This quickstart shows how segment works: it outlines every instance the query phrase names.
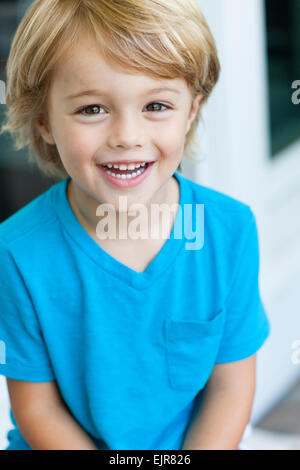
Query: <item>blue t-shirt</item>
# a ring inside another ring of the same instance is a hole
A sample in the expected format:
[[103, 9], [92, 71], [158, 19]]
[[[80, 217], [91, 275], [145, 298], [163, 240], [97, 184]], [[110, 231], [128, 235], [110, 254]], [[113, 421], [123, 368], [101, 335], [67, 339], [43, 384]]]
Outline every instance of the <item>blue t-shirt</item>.
[[[174, 450], [182, 448], [184, 436], [192, 415], [197, 396], [201, 396], [215, 364], [241, 360], [256, 353], [269, 335], [270, 327], [259, 293], [259, 249], [255, 216], [249, 206], [220, 192], [195, 183], [175, 172], [180, 190], [180, 202], [172, 232], [158, 253], [143, 272], [137, 272], [116, 259], [98, 245], [78, 221], [67, 198], [68, 177], [58, 183], [14, 214], [0, 225], [0, 339], [2, 347], [0, 374], [13, 379], [36, 382], [56, 381], [61, 394], [72, 415], [100, 449], [135, 450]], [[20, 433], [11, 412], [15, 428], [8, 432], [8, 449], [31, 449]]]

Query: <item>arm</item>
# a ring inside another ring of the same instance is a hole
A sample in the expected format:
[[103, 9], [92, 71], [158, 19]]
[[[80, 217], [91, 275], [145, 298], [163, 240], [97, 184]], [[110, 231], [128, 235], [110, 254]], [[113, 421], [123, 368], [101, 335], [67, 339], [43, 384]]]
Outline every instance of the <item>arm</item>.
[[21, 433], [30, 447], [34, 450], [98, 450], [93, 441], [72, 416], [62, 399], [55, 381], [41, 383], [22, 381], [6, 378], [7, 384], [12, 410], [16, 421]]
[[255, 391], [256, 355], [246, 358], [246, 359], [230, 363], [216, 364], [208, 382], [201, 406], [188, 428], [182, 449], [187, 450], [237, 450], [245, 429], [250, 417]]

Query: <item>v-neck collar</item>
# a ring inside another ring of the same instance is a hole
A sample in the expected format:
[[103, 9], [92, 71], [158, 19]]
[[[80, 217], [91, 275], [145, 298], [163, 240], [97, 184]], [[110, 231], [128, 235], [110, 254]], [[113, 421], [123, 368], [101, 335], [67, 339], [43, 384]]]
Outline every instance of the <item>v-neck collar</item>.
[[[161, 274], [170, 267], [175, 260], [183, 243], [186, 241], [184, 227], [187, 222], [186, 219], [190, 213], [184, 214], [184, 204], [192, 204], [191, 195], [187, 194], [190, 189], [188, 185], [188, 181], [181, 175], [176, 172], [172, 175], [176, 178], [179, 184], [180, 194], [179, 205], [170, 236], [166, 240], [158, 253], [149, 264], [143, 272], [138, 272], [127, 266], [112, 256], [99, 245], [95, 241], [84, 228], [78, 220], [74, 213], [67, 196], [67, 185], [71, 178], [69, 176], [56, 185], [56, 189], [53, 193], [53, 202], [60, 221], [64, 229], [80, 248], [85, 255], [94, 260], [97, 265], [118, 279], [134, 288], [140, 289], [147, 288], [158, 279]], [[178, 233], [183, 235], [179, 238]]]

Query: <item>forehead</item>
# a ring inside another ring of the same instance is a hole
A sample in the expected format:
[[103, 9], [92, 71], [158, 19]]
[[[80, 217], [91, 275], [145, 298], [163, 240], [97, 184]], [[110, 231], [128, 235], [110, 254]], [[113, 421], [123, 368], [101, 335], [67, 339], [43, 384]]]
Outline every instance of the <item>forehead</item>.
[[64, 54], [56, 65], [52, 77], [51, 90], [66, 95], [76, 94], [84, 90], [96, 89], [121, 91], [123, 89], [128, 93], [130, 90], [141, 93], [149, 89], [161, 86], [176, 88], [179, 92], [183, 93], [187, 91], [187, 86], [184, 78], [168, 79], [162, 78], [124, 68], [120, 64], [109, 62], [102, 55], [99, 47], [95, 41], [91, 39], [84, 39], [75, 44]]

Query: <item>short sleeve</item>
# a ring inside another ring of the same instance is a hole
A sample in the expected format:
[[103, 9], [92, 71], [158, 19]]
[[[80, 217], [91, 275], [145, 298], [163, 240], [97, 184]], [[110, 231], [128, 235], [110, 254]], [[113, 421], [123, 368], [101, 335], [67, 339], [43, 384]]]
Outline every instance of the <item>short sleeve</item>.
[[55, 379], [54, 375], [35, 311], [21, 274], [18, 269], [11, 253], [0, 245], [0, 374], [12, 379], [28, 381], [41, 382], [51, 381]]
[[225, 301], [225, 323], [223, 335], [217, 357], [216, 363], [232, 362], [246, 358], [256, 353], [266, 340], [270, 333], [270, 324], [260, 295], [259, 286], [259, 246], [257, 228], [255, 217], [250, 208], [251, 214], [248, 231], [243, 245], [230, 291]]

